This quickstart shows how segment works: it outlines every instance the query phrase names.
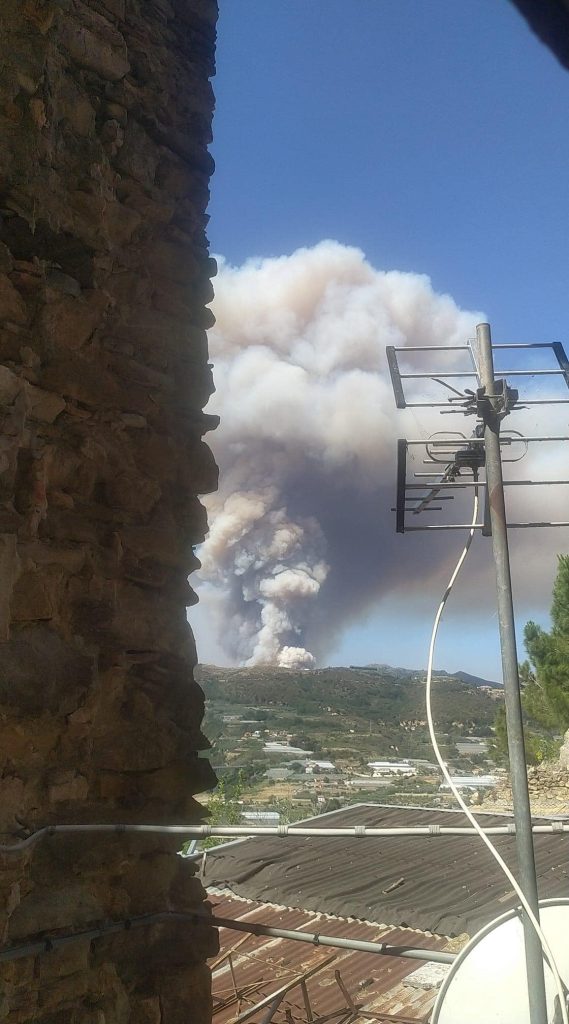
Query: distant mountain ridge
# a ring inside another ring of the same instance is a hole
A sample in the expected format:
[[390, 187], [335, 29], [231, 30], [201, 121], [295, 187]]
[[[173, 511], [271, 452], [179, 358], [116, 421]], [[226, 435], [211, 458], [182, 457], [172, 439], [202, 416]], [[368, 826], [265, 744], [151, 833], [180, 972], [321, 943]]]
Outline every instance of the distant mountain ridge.
[[[327, 715], [331, 712], [352, 714], [368, 723], [372, 719], [400, 730], [400, 723], [417, 723], [421, 718], [424, 701], [424, 670], [414, 672], [406, 669], [400, 676], [395, 669], [373, 667], [346, 667], [334, 666], [318, 669], [294, 669], [267, 665], [235, 668], [200, 664], [195, 675], [208, 699], [251, 708], [286, 707], [299, 717]], [[503, 692], [497, 688], [492, 696], [488, 689], [452, 675], [436, 673], [433, 701], [436, 719], [441, 730], [449, 732], [468, 722], [478, 736], [480, 727], [492, 727], [497, 711], [496, 697]]]
[[[459, 671], [452, 674], [454, 677], [459, 679], [468, 685], [475, 686], [487, 686], [499, 689], [503, 689], [503, 683], [495, 681], [490, 681], [480, 677], [472, 675], [463, 671]], [[450, 674], [448, 673], [439, 673], [442, 674]]]
[[[436, 677], [445, 676], [451, 679], [457, 679], [469, 686], [479, 687], [483, 686], [498, 689], [503, 689], [503, 684], [499, 682], [486, 679], [463, 671], [449, 672], [445, 670], [435, 669]], [[398, 677], [407, 677], [424, 676], [426, 669], [409, 669], [391, 666], [383, 663], [368, 663], [370, 664], [358, 666], [353, 665], [349, 668], [363, 670], [369, 669], [384, 674], [392, 675]]]

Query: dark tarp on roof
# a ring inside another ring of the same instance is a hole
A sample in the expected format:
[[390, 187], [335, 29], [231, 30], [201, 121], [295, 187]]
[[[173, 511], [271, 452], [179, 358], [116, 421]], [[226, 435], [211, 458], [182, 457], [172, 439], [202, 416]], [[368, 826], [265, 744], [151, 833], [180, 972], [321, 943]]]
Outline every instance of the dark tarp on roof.
[[[506, 878], [478, 836], [451, 836], [413, 837], [404, 836], [384, 838], [362, 837], [255, 838], [208, 851], [204, 881], [207, 886], [226, 887], [242, 897], [336, 915], [413, 928], [445, 935], [472, 934], [485, 924], [518, 903]], [[311, 820], [320, 827], [362, 824], [389, 827], [421, 825], [469, 825], [462, 812], [370, 805], [358, 805]], [[569, 896], [569, 834], [543, 834], [534, 836], [540, 898]], [[515, 875], [517, 871], [514, 836], [495, 836], [493, 841]], [[507, 815], [479, 815], [486, 826], [506, 824], [513, 819]], [[401, 878], [401, 884], [388, 891]]]

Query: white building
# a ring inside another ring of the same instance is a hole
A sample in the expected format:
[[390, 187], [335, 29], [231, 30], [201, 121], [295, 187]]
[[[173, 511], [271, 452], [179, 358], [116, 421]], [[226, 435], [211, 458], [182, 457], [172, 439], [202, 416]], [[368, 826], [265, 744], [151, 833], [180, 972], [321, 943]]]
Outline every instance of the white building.
[[251, 811], [242, 811], [241, 816], [245, 821], [253, 825], [275, 825], [280, 823], [280, 813], [273, 811]]
[[305, 774], [313, 774], [323, 772], [336, 772], [336, 766], [331, 761], [321, 760], [308, 760], [305, 764]]
[[[486, 775], [472, 776], [452, 776], [452, 780], [457, 789], [461, 790], [468, 789], [476, 790], [482, 788], [491, 788], [495, 786], [497, 782], [496, 776]], [[442, 791], [447, 791], [451, 788], [445, 780], [438, 788]]]
[[396, 761], [375, 761], [368, 763], [367, 767], [371, 770], [373, 778], [389, 775], [403, 775], [412, 776], [417, 774], [417, 768], [413, 765], [406, 761], [394, 762]]
[[488, 745], [485, 738], [471, 737], [460, 740], [457, 740], [455, 744], [460, 755], [466, 756], [481, 755], [479, 754], [485, 755], [487, 753]]
[[295, 758], [312, 755], [312, 751], [299, 748], [277, 741], [267, 741], [264, 745], [263, 749], [265, 753], [278, 755], [295, 757]]

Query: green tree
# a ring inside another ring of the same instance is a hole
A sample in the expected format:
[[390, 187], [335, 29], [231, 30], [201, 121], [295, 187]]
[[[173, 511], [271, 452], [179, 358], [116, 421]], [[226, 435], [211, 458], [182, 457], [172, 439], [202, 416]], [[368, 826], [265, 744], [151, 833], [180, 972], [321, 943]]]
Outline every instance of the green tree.
[[[242, 775], [240, 771], [234, 780], [221, 779], [207, 804], [208, 824], [213, 826], [232, 825], [242, 824], [241, 812], [242, 807], [239, 801], [243, 791], [243, 782]], [[212, 836], [199, 841], [199, 849], [206, 849], [227, 842], [229, 838]], [[192, 840], [184, 844], [183, 851], [187, 852]]]
[[[559, 745], [555, 738], [569, 728], [569, 556], [559, 556], [558, 572], [554, 584], [551, 611], [551, 628], [549, 632], [531, 621], [527, 623], [524, 632], [524, 643], [529, 658], [520, 665], [520, 678], [525, 725], [526, 754], [528, 763], [536, 763], [555, 756]], [[499, 760], [507, 756], [507, 741], [505, 709], [501, 707], [494, 722], [495, 735], [491, 750], [492, 755]]]
[[494, 723], [494, 735], [488, 744], [488, 754], [495, 762], [500, 764], [507, 760], [508, 756], [508, 748], [505, 707], [501, 706], [497, 712]]
[[[536, 731], [527, 720], [528, 716], [525, 714], [524, 734], [526, 762], [531, 765], [539, 764], [543, 761], [554, 759], [558, 753], [559, 743], [551, 736], [546, 734], [542, 731]], [[501, 707], [496, 715], [494, 736], [488, 745], [488, 754], [496, 763], [505, 763], [508, 758], [508, 749], [505, 708]], [[522, 703], [525, 713], [524, 695], [522, 691]]]
[[528, 622], [524, 631], [524, 639], [533, 674], [526, 687], [527, 710], [535, 721], [550, 729], [565, 731], [569, 726], [569, 556], [560, 556], [557, 575], [554, 586], [551, 613], [552, 628], [548, 633], [533, 622]]

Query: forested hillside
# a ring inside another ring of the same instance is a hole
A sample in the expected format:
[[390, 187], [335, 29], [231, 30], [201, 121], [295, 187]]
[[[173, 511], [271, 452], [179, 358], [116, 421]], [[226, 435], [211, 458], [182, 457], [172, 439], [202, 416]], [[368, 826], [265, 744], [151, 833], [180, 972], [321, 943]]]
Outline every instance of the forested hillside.
[[[388, 724], [420, 722], [424, 720], [424, 685], [420, 677], [393, 674], [395, 670], [338, 667], [301, 671], [267, 666], [237, 669], [203, 665], [199, 669], [199, 679], [208, 700], [250, 707], [279, 707], [293, 709], [297, 715], [315, 716], [329, 711]], [[496, 714], [496, 701], [501, 699], [501, 694], [466, 684], [459, 679], [445, 674], [440, 676], [435, 684], [433, 701], [437, 722], [443, 731], [454, 732], [460, 722], [459, 732], [475, 731], [479, 735], [488, 734]]]

